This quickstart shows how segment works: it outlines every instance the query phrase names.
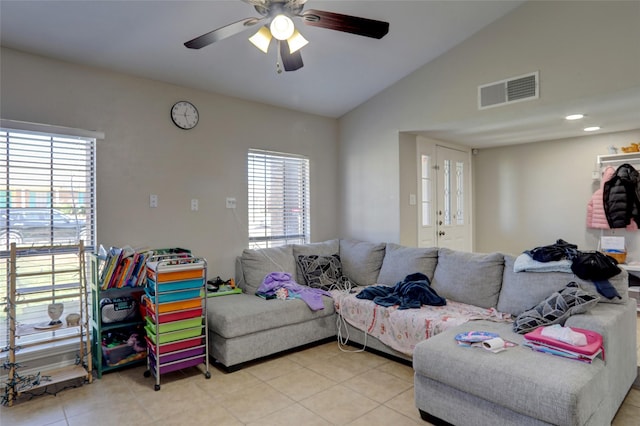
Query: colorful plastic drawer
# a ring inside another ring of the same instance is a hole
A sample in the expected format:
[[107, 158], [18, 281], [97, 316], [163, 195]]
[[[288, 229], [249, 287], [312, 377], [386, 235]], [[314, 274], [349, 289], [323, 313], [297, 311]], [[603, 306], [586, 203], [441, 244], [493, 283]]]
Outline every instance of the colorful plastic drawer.
[[166, 313], [201, 307], [202, 307], [202, 301], [200, 298], [187, 300], [182, 301], [159, 304], [157, 310], [153, 298], [151, 298], [146, 294], [142, 299], [145, 304], [152, 314], [156, 314], [156, 310], [159, 314]]
[[[205, 343], [204, 336], [199, 336], [197, 337], [183, 340], [175, 342], [158, 345], [158, 351], [161, 355], [167, 353], [177, 351], [202, 345]], [[157, 356], [156, 349], [156, 345], [148, 338], [146, 338], [148, 347], [153, 354]]]
[[[203, 310], [201, 306], [197, 308], [170, 312], [158, 315], [158, 323], [162, 324], [163, 323], [175, 321], [182, 320], [190, 318], [202, 316]], [[155, 314], [152, 308], [145, 306], [145, 316], [150, 316], [154, 321]]]
[[[202, 325], [202, 317], [196, 317], [189, 319], [158, 324], [157, 327], [159, 333], [163, 333], [181, 330], [196, 327]], [[147, 316], [145, 319], [147, 326], [155, 330], [156, 326], [151, 317]]]
[[[193, 358], [184, 359], [167, 364], [161, 364], [159, 370], [160, 375], [194, 366], [205, 363], [205, 356], [201, 355]], [[149, 363], [151, 372], [155, 375], [156, 363], [153, 354], [149, 354]]]
[[158, 338], [156, 340], [155, 330], [155, 326], [147, 324], [145, 328], [147, 335], [153, 344], [159, 343], [160, 344], [181, 340], [190, 338], [198, 336], [202, 334], [202, 326], [186, 329], [164, 333], [159, 334]]
[[147, 270], [147, 277], [151, 279], [156, 280], [161, 283], [164, 282], [181, 280], [190, 279], [204, 279], [203, 268], [183, 271], [167, 272], [156, 273], [151, 270]]
[[157, 297], [157, 302], [160, 303], [175, 302], [189, 299], [198, 298], [201, 296], [201, 289], [179, 291], [168, 293], [159, 293], [156, 295], [152, 294], [149, 288], [146, 288], [147, 295], [151, 301], [155, 303]]
[[[204, 355], [205, 351], [204, 345], [200, 347], [186, 349], [181, 351], [177, 351], [165, 354], [161, 354], [159, 358], [161, 367], [164, 364], [200, 355]], [[151, 355], [155, 357], [155, 354]]]
[[155, 294], [156, 291], [162, 292], [169, 291], [183, 290], [198, 289], [203, 287], [203, 278], [186, 280], [177, 281], [161, 282], [159, 280], [157, 284], [153, 279], [149, 278], [147, 280], [147, 287], [150, 291], [150, 294]]

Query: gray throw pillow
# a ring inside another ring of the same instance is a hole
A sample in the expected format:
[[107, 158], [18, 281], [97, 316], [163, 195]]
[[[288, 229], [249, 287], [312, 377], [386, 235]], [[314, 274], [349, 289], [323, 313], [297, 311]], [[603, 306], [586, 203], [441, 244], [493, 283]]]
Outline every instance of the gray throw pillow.
[[339, 282], [342, 275], [342, 269], [339, 255], [336, 254], [329, 256], [307, 255], [309, 256], [299, 255], [297, 258], [298, 266], [304, 278], [304, 284], [310, 287], [328, 290]]
[[572, 315], [586, 312], [594, 306], [598, 302], [599, 298], [597, 294], [588, 292], [581, 289], [578, 284], [574, 282], [570, 282], [567, 286], [558, 292], [555, 292], [537, 305], [529, 310], [524, 312], [517, 317], [513, 325], [513, 331], [522, 334], [532, 331], [538, 327], [556, 324], [564, 325], [564, 321]]

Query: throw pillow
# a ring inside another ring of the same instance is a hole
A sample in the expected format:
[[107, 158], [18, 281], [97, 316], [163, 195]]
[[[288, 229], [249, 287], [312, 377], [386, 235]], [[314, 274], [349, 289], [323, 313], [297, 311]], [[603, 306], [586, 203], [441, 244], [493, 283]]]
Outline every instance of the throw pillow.
[[301, 284], [305, 283], [304, 277], [297, 261], [298, 256], [302, 255], [306, 256], [311, 255], [328, 256], [339, 253], [339, 239], [334, 239], [321, 242], [302, 244], [293, 244], [293, 259], [298, 265], [296, 273], [296, 281]]
[[306, 285], [310, 287], [321, 288], [325, 290], [329, 290], [333, 286], [338, 283], [342, 275], [342, 269], [339, 255], [335, 254], [330, 256], [306, 255], [308, 256], [300, 255], [297, 258], [298, 265], [302, 273]]
[[586, 312], [590, 309], [598, 302], [599, 298], [596, 294], [582, 290], [576, 282], [570, 282], [566, 287], [557, 292], [555, 292], [537, 305], [529, 310], [524, 312], [517, 317], [514, 323], [513, 328], [514, 332], [522, 334], [532, 331], [540, 326], [545, 326], [555, 324], [559, 324], [564, 325], [564, 321], [572, 315]]

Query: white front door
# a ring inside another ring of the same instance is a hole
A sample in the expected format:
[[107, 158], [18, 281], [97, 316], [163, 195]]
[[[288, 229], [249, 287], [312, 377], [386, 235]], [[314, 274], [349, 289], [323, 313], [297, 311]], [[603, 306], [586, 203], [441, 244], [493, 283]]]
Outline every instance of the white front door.
[[436, 217], [437, 225], [437, 237], [438, 247], [447, 247], [454, 250], [471, 251], [470, 224], [470, 180], [469, 153], [441, 146], [436, 146], [436, 153], [437, 160], [436, 181], [437, 213]]
[[438, 145], [434, 146], [429, 144], [419, 143], [417, 152], [418, 162], [418, 228], [418, 247], [446, 247], [457, 250], [472, 251], [471, 234], [471, 200], [470, 193], [471, 181], [469, 153], [462, 151]]

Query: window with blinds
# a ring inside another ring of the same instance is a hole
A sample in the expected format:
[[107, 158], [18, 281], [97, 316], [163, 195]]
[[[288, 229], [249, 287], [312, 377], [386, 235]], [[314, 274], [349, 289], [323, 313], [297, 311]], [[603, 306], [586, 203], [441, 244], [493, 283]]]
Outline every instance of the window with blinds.
[[[9, 257], [10, 244], [15, 242], [19, 253], [16, 266], [25, 271], [61, 271], [68, 270], [69, 261], [77, 263], [77, 253], [70, 252], [69, 246], [83, 239], [87, 252], [93, 251], [95, 244], [95, 138], [4, 128], [0, 129], [0, 349], [8, 345], [8, 318], [6, 312], [10, 270]], [[20, 304], [19, 320], [29, 324], [36, 324], [50, 321], [48, 313], [49, 298], [56, 297], [49, 292], [58, 291], [61, 298], [65, 296], [67, 281], [74, 279], [61, 274], [44, 277], [26, 277], [16, 282], [17, 295], [42, 291], [48, 293], [42, 297], [34, 297], [32, 302]], [[79, 300], [66, 297], [64, 301], [64, 314], [79, 313]], [[38, 249], [47, 246], [47, 251]]]
[[265, 248], [288, 244], [303, 244], [309, 242], [309, 160], [301, 156], [257, 150], [249, 150], [248, 157], [248, 221], [249, 243], [250, 248]]

